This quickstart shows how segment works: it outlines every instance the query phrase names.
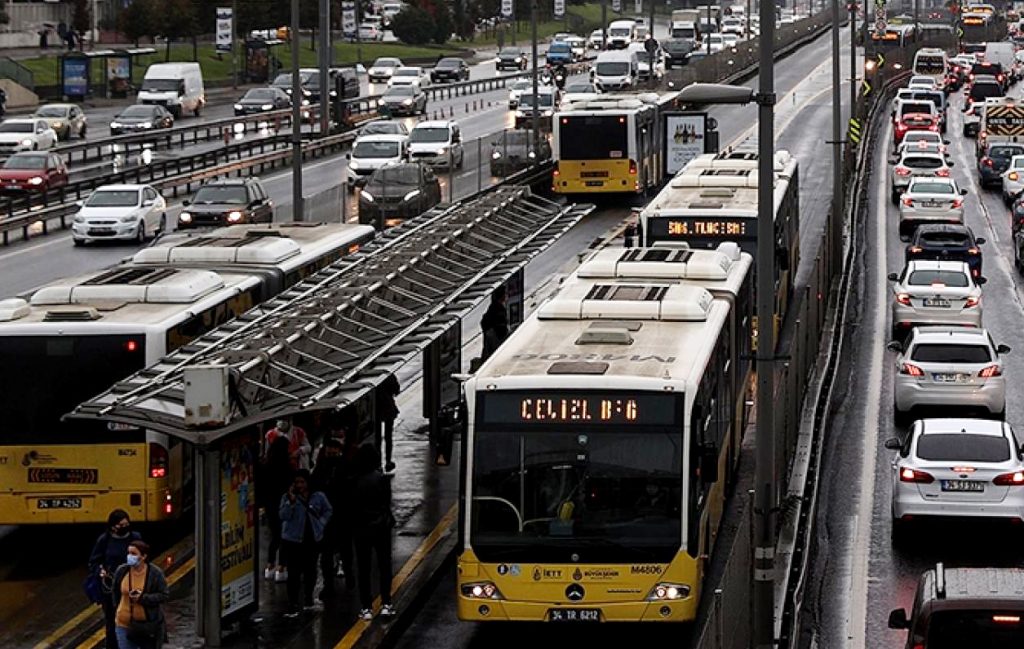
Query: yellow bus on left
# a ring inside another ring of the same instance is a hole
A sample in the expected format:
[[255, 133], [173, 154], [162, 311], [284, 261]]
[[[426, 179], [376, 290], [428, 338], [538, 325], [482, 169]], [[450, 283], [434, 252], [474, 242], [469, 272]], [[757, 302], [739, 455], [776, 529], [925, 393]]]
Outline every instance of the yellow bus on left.
[[61, 419], [75, 406], [185, 344], [329, 266], [374, 238], [373, 227], [347, 224], [286, 224], [278, 225], [242, 225], [186, 235], [170, 235], [114, 268], [48, 284], [25, 297], [0, 300], [0, 385], [4, 430], [0, 438], [0, 524], [101, 523], [115, 507], [126, 510], [134, 520], [154, 522], [177, 518], [191, 506], [191, 455], [183, 444], [165, 434], [137, 428]]

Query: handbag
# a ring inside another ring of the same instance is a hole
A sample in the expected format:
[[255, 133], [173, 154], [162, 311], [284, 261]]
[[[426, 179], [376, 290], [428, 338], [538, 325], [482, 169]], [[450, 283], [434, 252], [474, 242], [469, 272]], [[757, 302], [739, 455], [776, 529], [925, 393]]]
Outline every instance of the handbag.
[[84, 580], [82, 586], [86, 596], [89, 601], [94, 604], [101, 604], [105, 596], [103, 590], [103, 584], [98, 572], [92, 572]]
[[[148, 615], [146, 620], [136, 620], [134, 617], [134, 601], [130, 601], [130, 619], [127, 631], [128, 639], [133, 643], [144, 646], [154, 646], [161, 628], [161, 622], [158, 620], [149, 620]], [[129, 568], [128, 576], [129, 582], [129, 592], [133, 589], [131, 581], [131, 573]], [[142, 591], [145, 592], [145, 582], [144, 582]], [[147, 582], [149, 574], [147, 567]]]

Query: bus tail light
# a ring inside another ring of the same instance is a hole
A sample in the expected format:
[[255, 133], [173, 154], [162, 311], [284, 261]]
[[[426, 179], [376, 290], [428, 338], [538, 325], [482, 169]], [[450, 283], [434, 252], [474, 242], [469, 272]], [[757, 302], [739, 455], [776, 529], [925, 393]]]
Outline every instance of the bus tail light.
[[163, 509], [165, 515], [171, 515], [174, 511], [172, 494], [169, 492], [165, 494], [165, 500], [164, 504]]
[[167, 449], [163, 446], [157, 443], [149, 442], [149, 478], [159, 479], [167, 477], [169, 457]]
[[669, 601], [687, 598], [690, 593], [690, 587], [684, 584], [668, 583], [657, 583], [647, 596], [647, 601]]
[[994, 623], [1005, 624], [1018, 624], [1021, 619], [1019, 615], [993, 615], [992, 619]]
[[465, 584], [461, 586], [461, 592], [464, 597], [475, 599], [485, 599], [500, 600], [505, 599], [493, 582], [477, 582]]
[[637, 162], [634, 160], [630, 159], [629, 162], [629, 171], [630, 175], [636, 175], [638, 170], [637, 166]]

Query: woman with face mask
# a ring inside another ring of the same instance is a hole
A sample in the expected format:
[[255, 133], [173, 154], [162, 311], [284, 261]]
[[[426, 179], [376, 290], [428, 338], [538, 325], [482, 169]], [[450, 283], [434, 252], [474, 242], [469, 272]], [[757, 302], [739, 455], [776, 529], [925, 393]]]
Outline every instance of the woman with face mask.
[[112, 598], [116, 607], [115, 622], [119, 649], [161, 649], [166, 633], [162, 605], [168, 598], [168, 586], [163, 572], [156, 566], [148, 563], [149, 547], [144, 541], [136, 540], [129, 543], [125, 564], [119, 567], [114, 575], [112, 590]]
[[108, 515], [108, 523], [106, 531], [100, 535], [94, 544], [88, 563], [89, 574], [96, 577], [101, 585], [99, 602], [103, 608], [106, 630], [106, 638], [105, 649], [120, 649], [115, 632], [115, 606], [111, 598], [110, 584], [117, 567], [124, 564], [130, 542], [142, 539], [140, 534], [132, 530], [128, 513], [120, 509], [115, 509]]

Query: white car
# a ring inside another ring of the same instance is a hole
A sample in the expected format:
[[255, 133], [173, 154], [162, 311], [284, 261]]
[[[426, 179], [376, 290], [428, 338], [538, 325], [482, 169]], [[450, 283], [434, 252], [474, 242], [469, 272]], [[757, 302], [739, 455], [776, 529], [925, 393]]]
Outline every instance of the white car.
[[367, 70], [368, 79], [371, 83], [376, 82], [387, 82], [397, 69], [404, 66], [400, 59], [391, 57], [382, 57], [377, 59], [371, 67]]
[[151, 185], [124, 184], [100, 186], [83, 202], [79, 203], [79, 210], [72, 221], [72, 237], [74, 245], [80, 246], [90, 242], [108, 240], [132, 240], [141, 244], [150, 236], [160, 231], [166, 231], [167, 224], [166, 211], [167, 207], [166, 200]]
[[563, 91], [562, 100], [563, 105], [567, 105], [573, 102], [586, 101], [599, 98], [600, 92], [596, 85], [589, 81], [576, 81], [566, 85]]
[[901, 155], [908, 150], [929, 151], [936, 151], [948, 154], [948, 146], [950, 142], [944, 139], [939, 132], [927, 130], [913, 130], [907, 132], [898, 146], [896, 151], [897, 155]]
[[430, 75], [424, 68], [420, 67], [405, 66], [396, 69], [388, 81], [388, 86], [410, 85], [418, 84], [422, 89], [430, 85]]
[[1002, 193], [1004, 202], [1010, 204], [1024, 189], [1024, 155], [1014, 155], [1011, 159], [1009, 167], [1002, 175]]
[[1001, 355], [1008, 353], [1011, 348], [1001, 344], [997, 346], [986, 329], [966, 327], [927, 326], [912, 328], [905, 345], [895, 340], [886, 347], [897, 354], [894, 376], [894, 415], [898, 425], [917, 407], [957, 407], [981, 409], [999, 418], [1005, 417], [1006, 388]]
[[911, 177], [910, 182], [900, 199], [899, 206], [899, 231], [901, 236], [910, 235], [917, 226], [923, 223], [955, 223], [962, 224], [964, 220], [964, 200], [967, 190], [959, 188], [952, 178], [921, 176], [923, 177]]
[[935, 90], [939, 89], [936, 79], [934, 77], [922, 75], [916, 75], [911, 77], [907, 85], [907, 88], [914, 89], [918, 89]]
[[741, 37], [744, 32], [744, 24], [742, 19], [733, 17], [727, 17], [722, 20], [721, 25], [721, 32], [724, 34], [733, 34]]
[[936, 419], [916, 420], [904, 442], [896, 437], [886, 441], [885, 447], [896, 452], [891, 461], [892, 479], [891, 513], [893, 538], [899, 540], [911, 521], [924, 517], [975, 517], [1020, 520], [1024, 518], [1024, 463], [1021, 441], [1008, 423], [983, 419]]
[[424, 121], [417, 124], [410, 133], [409, 140], [409, 156], [411, 162], [420, 162], [435, 168], [462, 168], [465, 155], [461, 133], [461, 129], [456, 121]]
[[381, 27], [378, 23], [370, 22], [362, 22], [358, 28], [358, 36], [361, 41], [378, 41], [383, 39], [383, 31]]
[[356, 139], [351, 152], [347, 156], [349, 161], [348, 186], [350, 190], [365, 183], [373, 172], [382, 167], [392, 164], [403, 162], [407, 157], [408, 137], [404, 135], [381, 135], [362, 136]]
[[956, 325], [980, 327], [982, 320], [982, 292], [980, 286], [985, 282], [984, 278], [973, 279], [969, 266], [961, 261], [910, 260], [900, 274], [891, 273], [888, 277], [894, 284], [892, 290], [893, 296], [891, 308], [893, 338], [898, 339], [912, 327], [920, 325]]
[[587, 44], [589, 48], [597, 50], [603, 49], [603, 30], [599, 29], [595, 29], [591, 34], [587, 40]]
[[514, 110], [518, 107], [521, 97], [524, 92], [530, 92], [532, 89], [532, 81], [529, 79], [520, 79], [511, 84], [509, 91], [509, 109]]
[[948, 160], [944, 154], [929, 152], [918, 152], [914, 150], [908, 150], [901, 155], [895, 163], [891, 176], [891, 200], [894, 205], [898, 205], [900, 197], [914, 177], [931, 177], [950, 178], [950, 168], [955, 164]]
[[576, 61], [581, 61], [586, 57], [587, 41], [582, 37], [573, 35], [566, 38], [565, 42], [569, 44], [572, 50], [574, 59]]
[[722, 51], [725, 47], [725, 41], [722, 34], [718, 33], [712, 33], [705, 36], [706, 40], [701, 45], [700, 50], [709, 51], [713, 54]]
[[57, 145], [58, 139], [57, 134], [51, 127], [46, 119], [38, 118], [11, 118], [3, 121], [0, 125], [0, 153], [13, 153], [22, 151], [45, 150], [52, 148]]
[[725, 46], [723, 49], [729, 49], [734, 48], [739, 45], [740, 39], [740, 35], [733, 33], [723, 33], [722, 35]]

